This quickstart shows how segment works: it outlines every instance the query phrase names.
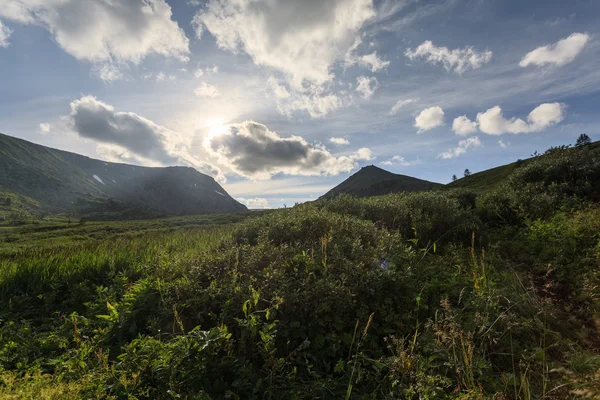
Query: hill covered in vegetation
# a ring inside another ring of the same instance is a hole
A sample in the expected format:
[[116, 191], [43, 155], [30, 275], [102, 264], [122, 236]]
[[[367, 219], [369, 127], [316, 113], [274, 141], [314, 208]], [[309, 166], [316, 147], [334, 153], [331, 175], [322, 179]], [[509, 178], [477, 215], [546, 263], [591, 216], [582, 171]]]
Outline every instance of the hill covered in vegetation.
[[212, 178], [188, 167], [151, 168], [99, 161], [76, 154], [53, 149], [8, 136], [0, 134], [0, 201], [6, 218], [15, 213], [20, 214], [35, 213], [68, 214], [96, 219], [120, 219], [218, 212], [248, 211], [246, 207], [235, 200]]
[[382, 195], [401, 192], [413, 192], [430, 190], [441, 187], [441, 184], [431, 182], [404, 175], [395, 174], [375, 166], [371, 165], [362, 168], [357, 172], [322, 196], [324, 198], [333, 198], [345, 194], [361, 197], [377, 196]]
[[112, 223], [89, 223], [60, 230], [60, 224], [38, 226], [35, 235], [16, 227], [0, 229], [0, 365], [0, 398], [274, 399], [596, 399], [600, 393], [600, 149], [586, 146], [573, 149], [555, 149], [519, 168], [493, 190], [482, 193], [461, 189], [395, 194], [364, 198], [344, 195], [248, 218], [234, 224], [186, 224], [184, 219], [137, 222], [125, 233]]

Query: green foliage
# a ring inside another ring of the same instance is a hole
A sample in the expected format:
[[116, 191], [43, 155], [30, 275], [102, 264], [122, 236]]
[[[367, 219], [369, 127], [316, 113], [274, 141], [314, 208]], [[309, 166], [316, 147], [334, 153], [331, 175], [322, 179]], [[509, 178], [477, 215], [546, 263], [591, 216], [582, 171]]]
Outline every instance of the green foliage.
[[484, 219], [496, 223], [505, 222], [510, 224], [519, 219], [548, 217], [559, 209], [568, 210], [582, 207], [585, 203], [600, 201], [600, 146], [595, 147], [565, 148], [552, 149], [543, 156], [535, 158], [514, 172], [506, 182], [493, 192], [486, 193], [482, 198], [482, 214]]
[[596, 377], [600, 367], [597, 322], [600, 318], [600, 207], [594, 203], [598, 157], [593, 146], [571, 149], [558, 149], [523, 164], [499, 190], [481, 194], [463, 189], [357, 198], [345, 195], [264, 214], [190, 217], [136, 222], [69, 224], [67, 220], [0, 228], [0, 398], [307, 399], [323, 398], [372, 399], [557, 399], [600, 396]]

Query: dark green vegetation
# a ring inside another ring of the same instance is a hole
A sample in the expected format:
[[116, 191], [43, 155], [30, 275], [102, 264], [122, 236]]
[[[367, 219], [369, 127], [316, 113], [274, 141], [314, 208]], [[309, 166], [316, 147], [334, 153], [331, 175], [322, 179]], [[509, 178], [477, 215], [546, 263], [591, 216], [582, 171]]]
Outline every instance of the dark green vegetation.
[[[507, 182], [508, 180], [516, 170], [528, 164], [539, 157], [544, 157], [546, 153], [549, 154], [557, 150], [571, 148], [569, 146], [557, 149], [550, 149], [544, 154], [537, 154], [532, 158], [517, 161], [512, 163], [476, 173], [470, 175], [447, 184], [445, 187], [453, 189], [461, 188], [475, 191], [480, 193], [492, 190]], [[596, 142], [592, 143], [588, 135], [583, 134], [578, 138], [576, 146], [584, 146], [589, 149], [596, 149], [600, 147], [600, 142]]]
[[32, 227], [0, 228], [0, 302], [0, 398], [227, 399], [542, 399], [598, 398], [600, 389], [600, 148], [587, 146], [574, 149], [555, 149], [517, 169], [494, 190], [479, 194], [465, 190], [441, 190], [366, 198], [342, 196], [273, 212], [232, 225], [216, 226], [185, 218], [131, 223], [127, 230], [119, 231], [120, 224], [86, 223], [79, 238], [75, 229], [27, 232]]
[[213, 212], [236, 212], [247, 211], [246, 207], [229, 196], [226, 192], [213, 178], [186, 167], [150, 168], [99, 161], [75, 154], [49, 148], [0, 134], [0, 219], [16, 222], [39, 218], [47, 214], [62, 214], [91, 219], [133, 219]]
[[377, 196], [394, 193], [425, 191], [443, 187], [443, 185], [399, 174], [395, 174], [372, 165], [362, 168], [357, 172], [322, 196], [322, 198], [333, 198], [342, 194], [346, 194], [358, 197]]

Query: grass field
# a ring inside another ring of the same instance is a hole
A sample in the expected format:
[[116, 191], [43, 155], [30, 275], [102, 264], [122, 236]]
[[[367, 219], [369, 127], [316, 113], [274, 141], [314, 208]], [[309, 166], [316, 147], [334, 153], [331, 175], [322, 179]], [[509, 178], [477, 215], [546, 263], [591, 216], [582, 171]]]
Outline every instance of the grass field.
[[592, 399], [600, 397], [600, 209], [597, 201], [600, 158], [594, 148], [558, 151], [518, 169], [497, 190], [484, 192], [453, 190], [359, 198], [345, 196], [270, 212], [185, 217], [157, 220], [80, 224], [61, 220], [0, 228], [0, 399], [78, 399], [82, 398], [145, 399]]

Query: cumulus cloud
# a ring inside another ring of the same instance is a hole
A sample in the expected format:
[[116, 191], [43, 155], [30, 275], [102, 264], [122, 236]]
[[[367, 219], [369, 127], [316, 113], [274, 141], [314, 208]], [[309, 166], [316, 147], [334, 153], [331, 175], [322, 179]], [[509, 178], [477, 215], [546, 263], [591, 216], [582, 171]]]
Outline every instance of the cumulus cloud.
[[116, 111], [112, 106], [105, 103], [92, 96], [84, 96], [70, 103], [71, 112], [65, 119], [73, 131], [83, 138], [92, 140], [99, 144], [98, 151], [104, 158], [113, 161], [132, 161], [144, 165], [185, 165], [194, 167], [205, 173], [214, 176], [221, 182], [226, 181], [219, 168], [198, 159], [190, 153], [190, 144], [184, 136], [134, 113]]
[[50, 124], [46, 123], [40, 123], [39, 126], [39, 133], [43, 135], [48, 134], [50, 131]]
[[266, 87], [268, 93], [272, 94], [275, 98], [279, 112], [289, 117], [296, 111], [305, 111], [313, 118], [321, 118], [343, 106], [344, 102], [342, 98], [335, 94], [327, 92], [325, 88], [321, 87], [312, 87], [310, 91], [303, 93], [290, 88], [272, 76], [267, 81]]
[[405, 100], [398, 100], [395, 105], [391, 108], [388, 114], [391, 115], [396, 115], [399, 111], [400, 109], [409, 104], [416, 102], [416, 100], [414, 99], [407, 99]]
[[173, 143], [181, 142], [177, 138], [178, 134], [149, 120], [134, 113], [126, 112], [118, 112], [111, 106], [91, 96], [85, 96], [70, 103], [71, 111], [68, 120], [74, 131], [83, 137], [107, 144], [118, 145], [140, 156], [166, 164], [176, 164], [178, 159], [169, 148]]
[[458, 135], [465, 136], [476, 132], [478, 128], [477, 122], [473, 122], [465, 115], [458, 117], [454, 119], [452, 127], [453, 131]]
[[337, 61], [342, 60], [354, 44], [364, 23], [375, 16], [375, 11], [371, 0], [333, 0], [329, 1], [311, 0], [307, 1], [287, 0], [209, 0], [203, 9], [194, 16], [193, 23], [197, 36], [201, 37], [205, 29], [216, 38], [219, 47], [232, 52], [243, 51], [252, 57], [255, 64], [274, 68], [289, 76], [295, 87], [302, 87], [304, 81], [316, 84], [322, 84], [332, 79], [331, 66]]
[[377, 72], [377, 71], [385, 69], [390, 65], [390, 61], [383, 61], [378, 57], [376, 52], [365, 55], [359, 58], [359, 64], [368, 68], [373, 72]]
[[[207, 32], [214, 36], [220, 48], [234, 53], [243, 52], [250, 56], [256, 65], [272, 68], [278, 72], [277, 76], [286, 82], [286, 91], [291, 95], [276, 97], [279, 112], [288, 116], [298, 112], [306, 112], [313, 118], [320, 118], [350, 103], [350, 96], [341, 95], [333, 90], [333, 68], [336, 63], [345, 62], [352, 56], [353, 63], [374, 71], [386, 68], [389, 62], [381, 60], [376, 53], [361, 55], [353, 54], [361, 42], [361, 28], [376, 15], [372, 0], [309, 0], [305, 1], [289, 0], [207, 0], [205, 6], [194, 15], [192, 24], [199, 38]], [[268, 91], [276, 96], [284, 91]]]
[[453, 70], [460, 75], [469, 69], [477, 69], [481, 67], [485, 64], [491, 61], [493, 54], [489, 49], [482, 52], [475, 51], [472, 47], [468, 47], [451, 50], [446, 47], [440, 46], [436, 46], [430, 41], [425, 41], [415, 49], [407, 49], [405, 54], [409, 59], [414, 60], [420, 58], [425, 58], [428, 63], [435, 64], [441, 64], [449, 71]]
[[202, 82], [198, 88], [195, 91], [196, 96], [200, 97], [204, 97], [213, 98], [220, 96], [220, 93], [218, 89], [214, 86], [206, 83], [207, 82]]
[[430, 130], [443, 125], [445, 120], [445, 116], [444, 112], [442, 108], [438, 106], [435, 106], [422, 110], [415, 119], [415, 123], [414, 126], [419, 129], [418, 133]]
[[350, 143], [347, 139], [338, 137], [333, 137], [329, 139], [330, 142], [337, 145], [349, 145]]
[[352, 155], [350, 157], [355, 160], [366, 160], [364, 161], [376, 159], [375, 158], [372, 152], [369, 148], [360, 148]]
[[[2, 0], [0, 8], [0, 17], [24, 24], [33, 24], [43, 27], [49, 31], [58, 45], [65, 51], [77, 59], [95, 64], [108, 64], [117, 65], [129, 63], [138, 64], [146, 57], [153, 54], [187, 61], [189, 53], [189, 41], [184, 32], [172, 18], [171, 8], [165, 0], [121, 1], [90, 0], [86, 1], [76, 0]], [[115, 73], [103, 75], [113, 77]]]
[[395, 155], [391, 158], [380, 163], [380, 165], [387, 166], [393, 166], [397, 165], [402, 166], [412, 166], [417, 164], [417, 161], [406, 161], [404, 157]]
[[464, 153], [470, 148], [474, 149], [482, 146], [482, 144], [479, 139], [480, 138], [476, 137], [471, 137], [464, 140], [459, 141], [459, 143], [457, 147], [450, 149], [446, 152], [441, 153], [437, 156], [444, 159], [451, 159], [459, 156]]
[[335, 157], [324, 146], [310, 143], [298, 136], [283, 138], [275, 132], [269, 130], [265, 125], [252, 121], [246, 121], [242, 123], [228, 125], [225, 132], [207, 137], [203, 145], [219, 161], [218, 165], [226, 167], [232, 172], [251, 179], [268, 179], [278, 173], [309, 176], [320, 175], [335, 175], [343, 172], [347, 172], [357, 167], [357, 161], [371, 159], [372, 155], [369, 149], [364, 148], [351, 155]]
[[566, 108], [564, 104], [558, 103], [545, 103], [537, 107], [528, 114], [527, 121], [517, 118], [506, 119], [502, 113], [502, 109], [498, 106], [493, 107], [482, 113], [478, 113], [477, 118], [477, 123], [481, 132], [491, 135], [500, 135], [506, 133], [518, 134], [523, 133], [539, 132], [553, 125], [561, 122], [566, 117]]
[[581, 52], [589, 40], [589, 35], [585, 33], [573, 33], [568, 37], [553, 44], [539, 47], [525, 55], [519, 64], [523, 68], [531, 65], [540, 66], [550, 65], [561, 66], [565, 65], [573, 61]]
[[6, 26], [0, 20], [0, 47], [4, 47], [5, 48], [9, 46], [9, 42], [8, 40], [12, 33], [12, 30], [10, 29]]
[[362, 75], [357, 78], [357, 86], [355, 90], [361, 94], [364, 99], [370, 99], [379, 87], [379, 83], [375, 77], [367, 77]]
[[267, 199], [263, 198], [248, 198], [240, 197], [236, 199], [236, 200], [244, 204], [249, 208], [254, 209], [269, 209], [271, 208]]

